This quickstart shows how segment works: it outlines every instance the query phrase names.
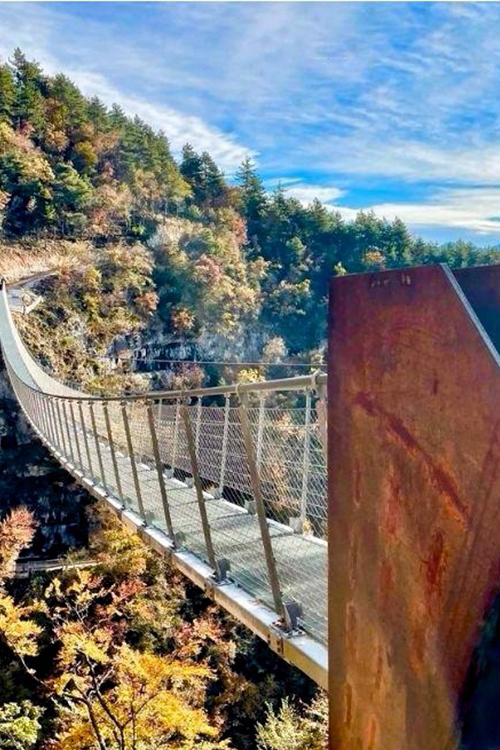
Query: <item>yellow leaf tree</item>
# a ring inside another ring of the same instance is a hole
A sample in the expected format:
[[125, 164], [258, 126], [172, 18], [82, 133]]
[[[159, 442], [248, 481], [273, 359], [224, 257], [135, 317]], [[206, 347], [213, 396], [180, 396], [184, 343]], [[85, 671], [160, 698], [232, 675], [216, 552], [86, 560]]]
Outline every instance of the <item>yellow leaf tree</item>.
[[203, 708], [207, 681], [211, 679], [212, 673], [206, 666], [193, 664], [172, 656], [167, 657], [132, 648], [126, 641], [127, 625], [136, 605], [145, 597], [144, 584], [137, 578], [116, 579], [100, 572], [79, 569], [61, 579], [54, 579], [45, 590], [44, 607], [38, 606], [38, 612], [45, 611], [52, 637], [59, 646], [55, 675], [45, 682], [59, 708], [59, 731], [51, 747], [55, 750], [152, 750], [167, 748], [187, 750], [191, 748], [226, 748], [228, 743], [218, 742], [218, 729], [210, 723]]

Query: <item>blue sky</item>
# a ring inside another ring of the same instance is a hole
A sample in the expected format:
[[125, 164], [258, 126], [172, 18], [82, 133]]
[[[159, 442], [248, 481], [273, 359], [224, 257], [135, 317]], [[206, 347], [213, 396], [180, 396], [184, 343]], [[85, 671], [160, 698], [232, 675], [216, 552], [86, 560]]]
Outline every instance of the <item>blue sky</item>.
[[359, 208], [371, 208], [380, 216], [403, 218], [417, 234], [440, 240], [462, 237], [481, 244], [500, 243], [500, 3], [449, 3], [63, 3], [0, 3], [0, 57], [7, 58], [18, 45], [29, 56], [38, 59], [50, 73], [62, 69], [89, 95], [97, 95], [110, 104], [114, 101], [167, 133], [176, 154], [188, 139], [199, 150], [207, 149], [230, 176], [245, 155], [253, 156], [269, 189], [281, 181], [289, 193], [306, 202], [316, 196], [351, 218]]

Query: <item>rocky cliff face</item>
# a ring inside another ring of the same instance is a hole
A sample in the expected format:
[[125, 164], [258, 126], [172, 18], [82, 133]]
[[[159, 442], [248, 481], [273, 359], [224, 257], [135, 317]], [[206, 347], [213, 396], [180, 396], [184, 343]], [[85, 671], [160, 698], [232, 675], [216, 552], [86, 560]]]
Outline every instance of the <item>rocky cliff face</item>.
[[14, 506], [23, 505], [32, 510], [38, 523], [38, 527], [32, 547], [27, 552], [28, 556], [57, 557], [74, 547], [85, 545], [87, 541], [87, 529], [85, 506], [93, 500], [57, 463], [31, 430], [12, 392], [5, 369], [2, 362], [0, 368], [0, 516]]

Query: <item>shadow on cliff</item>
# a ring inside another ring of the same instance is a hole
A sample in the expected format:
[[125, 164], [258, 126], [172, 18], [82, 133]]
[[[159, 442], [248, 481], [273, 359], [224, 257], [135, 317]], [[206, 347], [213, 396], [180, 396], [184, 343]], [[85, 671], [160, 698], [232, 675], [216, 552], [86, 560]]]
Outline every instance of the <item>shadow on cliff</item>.
[[88, 532], [85, 508], [93, 500], [89, 494], [77, 484], [71, 476], [63, 470], [45, 447], [33, 434], [11, 390], [3, 363], [0, 363], [0, 515], [4, 515], [8, 509], [22, 504], [32, 510], [38, 523], [38, 527], [31, 549], [27, 551], [27, 555], [54, 558], [61, 556], [71, 548], [78, 548], [87, 544]]

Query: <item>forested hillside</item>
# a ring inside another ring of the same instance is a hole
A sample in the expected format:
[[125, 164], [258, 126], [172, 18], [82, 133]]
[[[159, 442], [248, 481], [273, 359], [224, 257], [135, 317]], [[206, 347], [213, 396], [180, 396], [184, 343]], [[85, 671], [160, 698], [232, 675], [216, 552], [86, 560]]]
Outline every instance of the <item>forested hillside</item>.
[[151, 308], [158, 302], [158, 320], [164, 332], [189, 338], [202, 338], [209, 351], [238, 354], [260, 359], [312, 353], [324, 344], [327, 285], [332, 274], [412, 264], [445, 261], [457, 266], [500, 259], [498, 250], [479, 250], [469, 243], [459, 241], [441, 246], [413, 237], [401, 221], [388, 222], [361, 211], [355, 221], [348, 222], [316, 200], [306, 208], [279, 187], [271, 194], [267, 193], [253, 165], [246, 160], [230, 183], [207, 152], [199, 154], [187, 143], [179, 161], [174, 160], [167, 138], [137, 118], [131, 119], [117, 105], [111, 107], [95, 98], [87, 100], [65, 75], [50, 76], [16, 49], [11, 60], [0, 65], [0, 218], [4, 240], [62, 238], [104, 244], [113, 242], [145, 244], [153, 255], [155, 294], [148, 297]]
[[[9, 260], [24, 269], [49, 267], [57, 259], [58, 277], [44, 281], [42, 304], [28, 317], [16, 321], [32, 352], [61, 379], [76, 380], [91, 390], [111, 392], [152, 385], [138, 378], [109, 377], [104, 358], [116, 337], [132, 334], [140, 338], [195, 340], [209, 358], [320, 362], [325, 341], [327, 288], [333, 274], [445, 261], [455, 266], [500, 260], [497, 249], [480, 250], [465, 241], [440, 245], [413, 237], [401, 221], [389, 222], [363, 212], [351, 223], [317, 201], [305, 207], [279, 187], [272, 193], [267, 192], [252, 162], [245, 160], [235, 176], [226, 177], [208, 153], [199, 153], [189, 144], [174, 158], [166, 136], [108, 103], [86, 98], [64, 74], [50, 76], [18, 50], [0, 66], [0, 252], [5, 270]], [[64, 485], [56, 463], [26, 448], [32, 440], [6, 388], [2, 389], [3, 428], [12, 445], [4, 455], [0, 530], [0, 749], [159, 750], [166, 747], [182, 750], [324, 750], [326, 746], [326, 701], [309, 680], [276, 657], [262, 643], [232, 621], [95, 506], [91, 506], [89, 534], [79, 512], [76, 532], [52, 544], [59, 555], [67, 538], [82, 546], [73, 555], [92, 556], [96, 567], [17, 582], [12, 579], [12, 563], [19, 550], [45, 535], [49, 513], [59, 501], [58, 526], [82, 504], [78, 489]], [[188, 374], [194, 383], [206, 379], [206, 373], [193, 367]], [[235, 373], [218, 369], [213, 377], [230, 379]]]

